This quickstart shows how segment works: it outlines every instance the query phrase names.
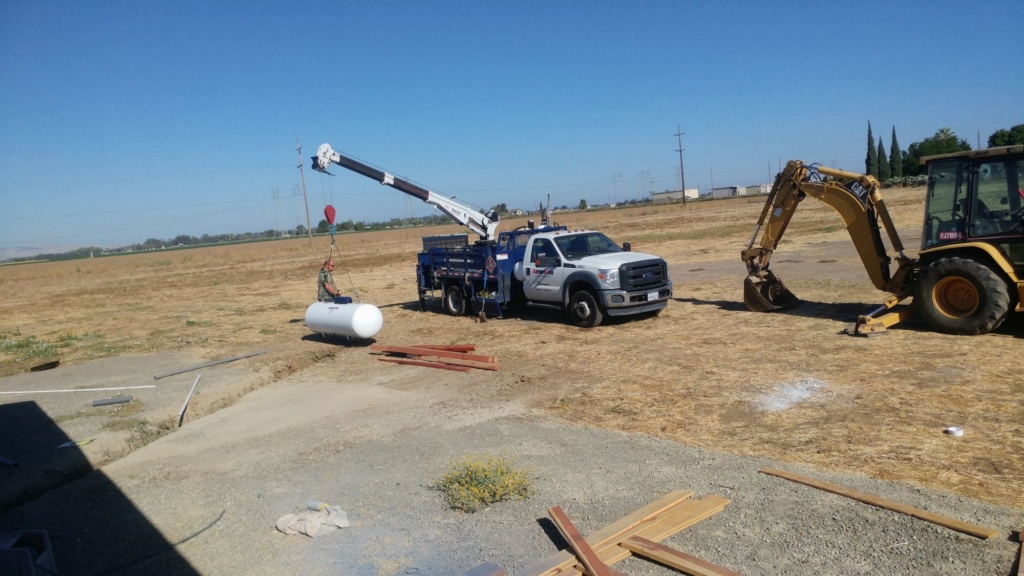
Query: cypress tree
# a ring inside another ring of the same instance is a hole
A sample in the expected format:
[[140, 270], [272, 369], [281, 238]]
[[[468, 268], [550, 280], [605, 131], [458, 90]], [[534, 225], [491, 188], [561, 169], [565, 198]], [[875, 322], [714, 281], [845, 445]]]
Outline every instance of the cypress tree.
[[867, 147], [867, 153], [865, 162], [866, 166], [866, 174], [877, 177], [878, 175], [878, 171], [877, 152], [873, 138], [870, 122], [868, 122]]
[[893, 126], [892, 133], [892, 137], [889, 162], [890, 165], [891, 177], [895, 178], [899, 178], [903, 176], [903, 161], [901, 152], [897, 140], [895, 129]]
[[890, 178], [891, 171], [884, 147], [882, 137], [879, 137], [877, 153], [878, 163], [878, 178], [880, 182], [884, 182]]

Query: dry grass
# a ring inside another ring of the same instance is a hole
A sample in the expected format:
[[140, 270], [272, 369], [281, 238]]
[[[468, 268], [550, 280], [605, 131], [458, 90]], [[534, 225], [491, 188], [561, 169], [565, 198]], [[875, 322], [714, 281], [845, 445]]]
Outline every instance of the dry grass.
[[[566, 225], [601, 229], [618, 241], [632, 241], [635, 250], [657, 253], [682, 270], [725, 270], [703, 282], [677, 277], [676, 301], [656, 317], [581, 330], [562, 324], [556, 315], [536, 312], [522, 318], [476, 323], [471, 319], [416, 312], [414, 264], [420, 236], [462, 231], [456, 226], [339, 236], [340, 265], [335, 277], [343, 292], [350, 293], [346, 268], [363, 299], [382, 307], [386, 325], [377, 340], [386, 344], [473, 342], [501, 359], [503, 369], [481, 393], [524, 398], [571, 419], [607, 428], [643, 432], [693, 445], [742, 454], [754, 454], [936, 487], [1024, 509], [1024, 381], [1019, 375], [1022, 328], [981, 337], [952, 337], [909, 327], [869, 340], [837, 335], [859, 306], [881, 301], [855, 256], [819, 254], [800, 264], [803, 275], [786, 281], [799, 297], [819, 304], [783, 314], [749, 314], [742, 304], [740, 249], [746, 245], [762, 204], [740, 199], [726, 201], [565, 215]], [[185, 348], [210, 359], [268, 346], [297, 358], [312, 354], [302, 317], [315, 295], [315, 274], [329, 251], [326, 239], [317, 239], [314, 251], [300, 240], [0, 268], [0, 338], [34, 339], [56, 347], [63, 364], [111, 354]], [[849, 247], [849, 239], [831, 208], [810, 200], [802, 206], [778, 254], [778, 264], [827, 243]], [[827, 384], [812, 397], [785, 410], [763, 411], [760, 401], [779, 386], [811, 377]], [[898, 190], [885, 193], [899, 229], [919, 229], [923, 218], [922, 190]], [[0, 374], [19, 372], [41, 360], [0, 353]], [[954, 439], [940, 433], [948, 425], [964, 426], [965, 436]], [[366, 351], [339, 348], [338, 357], [350, 361]], [[503, 223], [506, 230], [526, 222], [520, 220]]]

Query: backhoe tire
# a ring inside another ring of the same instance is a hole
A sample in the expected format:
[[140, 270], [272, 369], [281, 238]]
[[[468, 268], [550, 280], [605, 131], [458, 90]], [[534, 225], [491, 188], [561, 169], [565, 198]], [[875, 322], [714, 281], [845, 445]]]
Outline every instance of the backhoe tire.
[[935, 261], [923, 269], [915, 291], [914, 300], [917, 311], [934, 330], [950, 334], [967, 335], [984, 334], [996, 330], [1009, 313], [1011, 300], [1006, 282], [999, 275], [986, 265], [970, 259], [951, 257]]
[[579, 290], [572, 295], [567, 312], [570, 323], [578, 327], [585, 328], [591, 328], [600, 325], [603, 319], [603, 315], [601, 311], [595, 296], [588, 290]]
[[459, 286], [455, 285], [450, 285], [445, 290], [443, 302], [443, 307], [448, 314], [454, 316], [461, 316], [466, 314], [467, 308], [467, 302]]

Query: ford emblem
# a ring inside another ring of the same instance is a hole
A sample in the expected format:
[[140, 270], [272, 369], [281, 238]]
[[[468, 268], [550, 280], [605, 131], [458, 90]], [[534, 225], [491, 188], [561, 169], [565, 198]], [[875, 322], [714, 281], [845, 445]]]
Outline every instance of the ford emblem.
[[654, 272], [646, 272], [648, 273], [644, 273], [642, 277], [644, 279], [650, 279], [656, 276]]

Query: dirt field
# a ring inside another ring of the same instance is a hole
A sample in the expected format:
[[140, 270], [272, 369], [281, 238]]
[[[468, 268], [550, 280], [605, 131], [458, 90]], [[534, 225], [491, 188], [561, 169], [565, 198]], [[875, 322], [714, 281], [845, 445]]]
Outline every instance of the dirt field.
[[[457, 226], [339, 236], [336, 280], [344, 292], [351, 292], [346, 270], [363, 300], [381, 306], [386, 322], [377, 342], [393, 344], [474, 342], [501, 361], [504, 394], [566, 418], [606, 428], [642, 432], [694, 446], [777, 459], [934, 487], [1008, 506], [1024, 508], [1024, 383], [1019, 374], [1024, 329], [1020, 321], [986, 337], [957, 337], [935, 334], [912, 322], [881, 338], [861, 339], [836, 334], [858, 314], [873, 308], [883, 297], [869, 284], [838, 217], [827, 207], [809, 200], [802, 206], [776, 256], [775, 269], [805, 304], [784, 313], [753, 314], [742, 305], [743, 267], [738, 255], [748, 240], [762, 203], [733, 200], [568, 215], [562, 224], [600, 229], [616, 240], [667, 258], [676, 284], [675, 300], [659, 316], [579, 330], [544, 312], [484, 323], [417, 311], [414, 264], [420, 236], [461, 231]], [[0, 268], [0, 375], [14, 374], [56, 357], [67, 365], [107, 356], [156, 351], [184, 351], [209, 360], [269, 347], [274, 353], [250, 363], [270, 381], [329, 356], [345, 361], [366, 362], [365, 348], [338, 346], [311, 336], [301, 318], [315, 295], [315, 275], [328, 252], [328, 240], [318, 237], [312, 250], [305, 239]], [[915, 247], [923, 209], [921, 189], [885, 192], [898, 227]], [[950, 438], [941, 431], [952, 424], [966, 429], [963, 438]], [[526, 223], [522, 220], [503, 223], [504, 230]]]

